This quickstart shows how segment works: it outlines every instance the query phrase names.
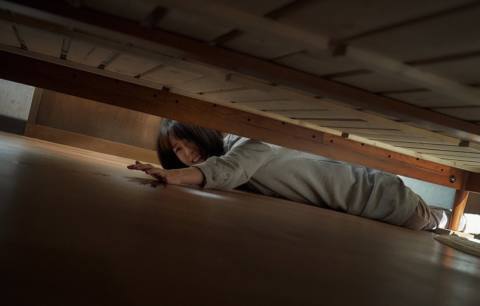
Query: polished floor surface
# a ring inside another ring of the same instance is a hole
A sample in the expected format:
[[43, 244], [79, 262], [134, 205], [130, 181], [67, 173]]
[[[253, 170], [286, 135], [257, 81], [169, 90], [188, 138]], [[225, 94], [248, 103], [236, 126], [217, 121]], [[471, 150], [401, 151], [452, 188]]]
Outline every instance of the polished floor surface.
[[124, 169], [128, 160], [0, 133], [0, 305], [370, 305], [464, 305], [480, 305], [480, 259], [449, 248], [435, 241], [430, 233], [413, 231], [322, 209], [266, 197], [236, 192], [214, 192], [176, 186], [151, 187], [147, 176]]

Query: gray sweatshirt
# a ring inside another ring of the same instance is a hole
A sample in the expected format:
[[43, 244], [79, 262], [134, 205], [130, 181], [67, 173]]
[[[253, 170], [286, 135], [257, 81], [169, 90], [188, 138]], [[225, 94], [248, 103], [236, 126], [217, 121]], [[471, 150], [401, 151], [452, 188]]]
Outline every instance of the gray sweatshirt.
[[205, 178], [204, 188], [229, 190], [243, 185], [253, 192], [332, 209], [397, 225], [402, 225], [413, 213], [419, 202], [419, 196], [403, 184], [400, 178], [394, 175], [376, 170], [332, 160], [319, 156], [288, 149], [258, 141], [227, 134], [224, 140], [226, 154], [219, 157], [210, 157], [206, 161], [194, 166], [201, 170]]

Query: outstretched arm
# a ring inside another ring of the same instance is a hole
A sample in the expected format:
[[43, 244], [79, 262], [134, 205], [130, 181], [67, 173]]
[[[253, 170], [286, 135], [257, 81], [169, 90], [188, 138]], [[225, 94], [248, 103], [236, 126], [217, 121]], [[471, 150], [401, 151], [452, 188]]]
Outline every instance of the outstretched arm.
[[192, 167], [185, 168], [181, 169], [167, 170], [161, 168], [155, 167], [149, 164], [144, 164], [138, 161], [134, 164], [127, 166], [128, 169], [135, 170], [140, 170], [165, 183], [171, 184], [182, 185], [189, 185], [202, 186], [204, 181], [204, 177], [202, 173], [198, 168]]
[[222, 156], [214, 156], [210, 157], [205, 161], [194, 166], [202, 171], [204, 178], [203, 187], [209, 189], [233, 189], [249, 181], [256, 171], [268, 162], [273, 156], [274, 152], [269, 144], [260, 141], [238, 137], [226, 154]]

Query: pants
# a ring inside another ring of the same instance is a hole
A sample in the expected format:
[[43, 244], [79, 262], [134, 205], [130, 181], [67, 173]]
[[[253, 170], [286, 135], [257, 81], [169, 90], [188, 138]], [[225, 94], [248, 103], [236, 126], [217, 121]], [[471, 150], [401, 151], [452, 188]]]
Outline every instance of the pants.
[[[446, 228], [449, 222], [451, 214], [450, 210], [445, 209], [436, 207], [430, 207], [420, 198], [418, 205], [413, 214], [402, 226], [414, 230], [433, 230], [439, 228]], [[462, 222], [460, 223], [459, 230], [465, 227], [464, 223], [462, 227]], [[465, 219], [462, 216], [462, 221]]]

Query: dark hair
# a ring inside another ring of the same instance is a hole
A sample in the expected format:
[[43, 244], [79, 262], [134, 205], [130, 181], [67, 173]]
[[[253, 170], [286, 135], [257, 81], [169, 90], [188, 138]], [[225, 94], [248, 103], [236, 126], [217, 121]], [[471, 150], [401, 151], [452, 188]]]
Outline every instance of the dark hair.
[[225, 152], [223, 144], [223, 135], [218, 131], [212, 129], [204, 128], [194, 125], [185, 124], [169, 119], [162, 119], [160, 125], [160, 129], [157, 141], [157, 152], [160, 163], [164, 169], [175, 169], [188, 167], [179, 160], [174, 152], [169, 140], [169, 135], [170, 135], [178, 139], [185, 140], [194, 143], [199, 148], [202, 158], [206, 159], [211, 156], [222, 156]]

